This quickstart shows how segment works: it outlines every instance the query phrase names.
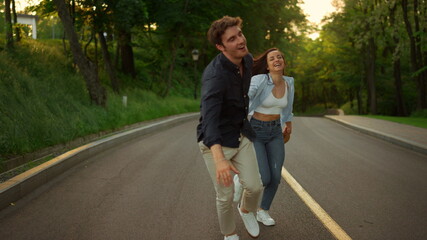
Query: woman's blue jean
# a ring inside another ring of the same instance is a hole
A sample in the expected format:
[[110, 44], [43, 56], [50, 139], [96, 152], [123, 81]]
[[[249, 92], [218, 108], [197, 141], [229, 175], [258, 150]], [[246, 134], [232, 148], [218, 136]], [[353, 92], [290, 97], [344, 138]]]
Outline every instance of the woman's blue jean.
[[256, 138], [254, 141], [254, 146], [256, 154], [260, 173], [264, 189], [260, 207], [265, 210], [269, 210], [274, 197], [277, 191], [281, 178], [281, 172], [285, 156], [285, 150], [280, 120], [268, 121], [262, 121], [252, 118], [250, 121], [253, 129], [256, 133]]

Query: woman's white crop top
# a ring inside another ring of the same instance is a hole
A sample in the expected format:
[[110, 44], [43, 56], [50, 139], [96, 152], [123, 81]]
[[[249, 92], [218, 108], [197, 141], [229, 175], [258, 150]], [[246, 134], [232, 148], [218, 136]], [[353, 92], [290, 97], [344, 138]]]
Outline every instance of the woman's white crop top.
[[273, 96], [272, 91], [267, 97], [254, 111], [257, 112], [265, 114], [280, 114], [282, 113], [282, 109], [286, 107], [288, 103], [287, 94], [288, 91], [286, 90], [284, 95], [283, 97], [279, 99]]

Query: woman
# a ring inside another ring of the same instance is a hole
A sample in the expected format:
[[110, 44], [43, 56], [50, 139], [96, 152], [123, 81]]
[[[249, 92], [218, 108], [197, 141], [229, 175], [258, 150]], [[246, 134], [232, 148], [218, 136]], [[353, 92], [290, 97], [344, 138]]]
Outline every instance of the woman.
[[[257, 212], [257, 220], [267, 226], [275, 225], [275, 221], [269, 214], [269, 210], [281, 179], [281, 171], [285, 156], [284, 139], [289, 137], [292, 132], [292, 126], [294, 90], [294, 79], [291, 77], [284, 76], [284, 72], [286, 64], [283, 54], [276, 48], [270, 48], [254, 60], [253, 71], [253, 75], [248, 95], [250, 99], [249, 112], [253, 112], [250, 122], [256, 133], [256, 138], [254, 142], [254, 147], [256, 152], [259, 169], [264, 188], [261, 204]], [[239, 188], [240, 183], [237, 177], [235, 177], [235, 201], [240, 199], [239, 192], [242, 192]]]

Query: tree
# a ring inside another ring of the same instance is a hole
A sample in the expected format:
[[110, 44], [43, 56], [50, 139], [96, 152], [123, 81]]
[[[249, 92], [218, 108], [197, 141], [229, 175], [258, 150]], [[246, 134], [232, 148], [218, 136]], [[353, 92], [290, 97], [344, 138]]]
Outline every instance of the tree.
[[115, 57], [121, 56], [121, 69], [123, 73], [130, 75], [134, 78], [136, 77], [136, 73], [134, 60], [134, 56], [132, 42], [132, 28], [146, 19], [146, 6], [144, 1], [140, 0], [123, 0], [119, 1], [111, 0], [105, 0], [105, 3], [109, 6], [112, 11], [113, 16], [114, 20], [115, 33], [117, 34], [117, 41], [118, 53], [121, 54]]
[[88, 59], [84, 54], [80, 45], [78, 39], [76, 32], [75, 33], [73, 22], [68, 9], [64, 1], [65, 0], [53, 0], [57, 8], [58, 14], [64, 26], [65, 31], [70, 43], [70, 47], [73, 54], [74, 60], [81, 72], [86, 82], [86, 86], [88, 90], [90, 97], [91, 101], [96, 104], [101, 106], [105, 106], [106, 104], [107, 97], [105, 89], [101, 85], [98, 77], [98, 73], [95, 64]]
[[92, 21], [92, 26], [94, 30], [93, 32], [97, 34], [100, 42], [105, 68], [107, 72], [110, 79], [112, 89], [116, 93], [120, 93], [120, 82], [116, 75], [116, 72], [112, 62], [111, 56], [108, 47], [107, 41], [104, 35], [107, 31], [107, 25], [111, 23], [110, 18], [111, 13], [109, 5], [103, 4], [103, 0], [93, 0], [93, 2], [95, 9], [91, 15], [93, 20]]
[[17, 16], [15, 5], [15, 0], [11, 0], [12, 6], [13, 20], [15, 27], [16, 42], [19, 42], [21, 39], [20, 32], [20, 28], [18, 27]]
[[[390, 36], [387, 40], [387, 50], [392, 56], [393, 73], [394, 83], [396, 90], [396, 114], [399, 116], [406, 116], [407, 114], [406, 108], [404, 104], [403, 87], [401, 72], [401, 50], [402, 46], [400, 38], [399, 29], [396, 23], [396, 19], [397, 5], [396, 1], [386, 1], [388, 9], [387, 8], [386, 14], [387, 15], [383, 17], [386, 21], [388, 17], [388, 19], [391, 30]], [[384, 28], [384, 33], [387, 34], [386, 28]]]
[[[408, 0], [402, 0], [401, 4], [403, 12], [403, 18], [406, 28], [410, 42], [410, 57], [414, 78], [417, 83], [418, 87], [418, 108], [423, 109], [427, 108], [426, 95], [427, 74], [425, 66], [427, 65], [427, 61], [423, 59], [423, 55], [421, 51], [421, 39], [420, 35], [426, 35], [425, 28], [420, 29], [419, 19], [418, 14], [420, 10], [418, 8], [418, 0], [413, 0], [413, 24], [415, 27], [415, 33], [409, 18]], [[425, 16], [425, 7], [426, 3], [424, 3], [424, 18]], [[424, 30], [424, 32], [421, 31]]]
[[11, 0], [5, 0], [5, 14], [6, 32], [6, 48], [9, 49], [13, 48], [13, 30], [12, 26], [11, 9]]

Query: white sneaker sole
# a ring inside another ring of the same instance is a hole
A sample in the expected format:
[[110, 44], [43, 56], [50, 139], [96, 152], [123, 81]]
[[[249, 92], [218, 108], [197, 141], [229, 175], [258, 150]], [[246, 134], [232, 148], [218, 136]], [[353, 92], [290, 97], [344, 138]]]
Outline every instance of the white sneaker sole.
[[265, 226], [275, 226], [275, 223], [269, 224], [267, 224], [262, 221], [258, 219], [256, 220], [261, 223]]

